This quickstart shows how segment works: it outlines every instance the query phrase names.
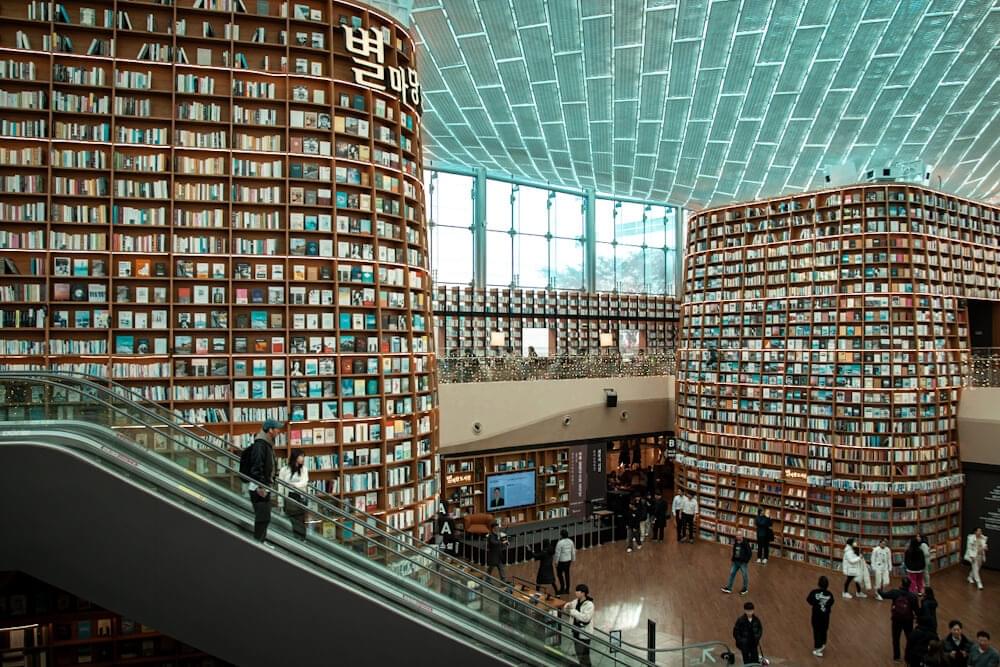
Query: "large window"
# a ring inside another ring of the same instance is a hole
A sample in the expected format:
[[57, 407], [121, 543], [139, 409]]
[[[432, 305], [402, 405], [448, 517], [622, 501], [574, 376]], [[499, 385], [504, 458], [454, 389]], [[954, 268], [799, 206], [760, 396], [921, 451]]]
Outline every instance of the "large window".
[[435, 282], [471, 284], [473, 280], [473, 261], [474, 253], [472, 228], [474, 216], [474, 181], [473, 177], [427, 170], [425, 187], [429, 196], [428, 215], [431, 233], [431, 265]]
[[621, 201], [608, 198], [594, 198], [596, 228], [593, 240], [586, 237], [587, 195], [486, 178], [484, 192], [475, 193], [475, 177], [428, 170], [429, 206], [432, 235], [432, 269], [438, 282], [471, 283], [474, 271], [474, 237], [475, 197], [484, 197], [485, 217], [479, 232], [484, 236], [486, 253], [484, 282], [488, 285], [533, 288], [585, 289], [585, 247], [592, 242], [596, 256], [594, 270], [595, 290], [660, 294], [673, 292], [677, 254], [675, 233], [676, 209], [662, 205]]

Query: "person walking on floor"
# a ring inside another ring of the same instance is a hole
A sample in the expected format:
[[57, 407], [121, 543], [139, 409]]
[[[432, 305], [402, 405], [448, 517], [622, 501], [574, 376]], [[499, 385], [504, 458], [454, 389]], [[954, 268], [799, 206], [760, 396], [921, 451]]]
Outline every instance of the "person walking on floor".
[[289, 517], [294, 534], [301, 539], [306, 539], [306, 499], [304, 495], [308, 490], [309, 480], [308, 468], [306, 467], [304, 451], [297, 448], [292, 449], [286, 465], [282, 467], [279, 478], [286, 486], [282, 486], [281, 490], [284, 512]]
[[683, 531], [684, 529], [683, 517], [684, 493], [679, 490], [673, 498], [672, 505], [672, 510], [675, 520], [675, 526], [678, 543], [682, 542]]
[[964, 636], [962, 622], [956, 619], [949, 622], [949, 633], [945, 638], [943, 644], [944, 653], [948, 659], [948, 663], [949, 667], [967, 667], [969, 655], [973, 645], [972, 641]]
[[575, 591], [575, 599], [566, 603], [562, 608], [570, 615], [574, 627], [573, 634], [575, 652], [579, 663], [583, 667], [591, 667], [590, 652], [590, 639], [585, 637], [581, 632], [589, 633], [593, 631], [593, 619], [595, 608], [594, 599], [590, 596], [588, 586], [584, 584], [577, 584]]
[[924, 534], [918, 532], [916, 536], [925, 559], [925, 563], [923, 583], [925, 588], [931, 585], [930, 571], [933, 559], [933, 550]]
[[929, 625], [928, 617], [924, 616], [918, 615], [918, 619], [915, 627], [910, 634], [907, 640], [905, 652], [906, 664], [910, 667], [922, 667], [924, 661], [928, 654], [930, 643], [939, 640], [935, 629]]
[[759, 508], [757, 516], [755, 518], [756, 537], [758, 554], [756, 563], [766, 564], [769, 557], [769, 551], [770, 545], [773, 539], [772, 521], [768, 516], [765, 508]]
[[923, 596], [920, 602], [920, 607], [916, 615], [916, 622], [918, 626], [922, 625], [932, 629], [935, 637], [937, 636], [938, 621], [937, 616], [938, 603], [935, 596], [934, 591], [931, 587], [925, 587]]
[[254, 538], [259, 542], [265, 542], [271, 515], [271, 494], [269, 488], [274, 483], [275, 469], [275, 456], [274, 451], [275, 437], [282, 427], [282, 423], [270, 418], [264, 421], [261, 429], [248, 449], [241, 455], [240, 472], [246, 475], [252, 480], [249, 485], [249, 497], [254, 513]]
[[651, 514], [652, 498], [647, 494], [638, 497], [637, 502], [637, 508], [639, 516], [640, 534], [640, 538], [643, 540], [647, 539], [651, 532], [649, 524], [649, 518]]
[[733, 629], [733, 637], [737, 648], [741, 650], [743, 665], [760, 663], [760, 644], [763, 632], [762, 624], [759, 618], [755, 616], [755, 608], [753, 602], [745, 602], [744, 607], [744, 614], [737, 619]]
[[504, 563], [504, 549], [508, 542], [506, 536], [500, 535], [498, 524], [495, 522], [490, 524], [489, 531], [486, 540], [486, 554], [487, 574], [491, 575], [496, 568], [501, 580], [507, 581]]
[[826, 647], [832, 606], [835, 602], [834, 594], [829, 592], [829, 582], [827, 576], [820, 576], [818, 582], [818, 587], [809, 593], [807, 597], [807, 602], [811, 607], [811, 623], [813, 632], [814, 646], [813, 654], [818, 657], [823, 657], [823, 653]]
[[926, 559], [922, 548], [920, 542], [916, 537], [912, 537], [904, 554], [904, 565], [907, 575], [911, 582], [911, 591], [918, 595], [922, 594], [924, 589], [924, 573], [926, 566]]
[[571, 582], [570, 577], [571, 567], [576, 558], [576, 549], [574, 540], [570, 538], [567, 530], [563, 529], [560, 533], [560, 540], [556, 543], [555, 549], [556, 572], [558, 579], [558, 594], [569, 594]]
[[988, 548], [987, 542], [988, 538], [983, 533], [982, 528], [976, 528], [975, 532], [968, 536], [966, 544], [966, 551], [964, 557], [969, 563], [971, 567], [970, 573], [967, 579], [969, 583], [975, 583], [980, 590], [983, 589], [980, 570], [984, 562]]
[[745, 596], [749, 590], [749, 585], [748, 564], [752, 557], [752, 551], [742, 535], [737, 535], [732, 545], [731, 564], [731, 569], [727, 583], [721, 590], [725, 593], [732, 593], [732, 588], [737, 572], [741, 574], [743, 582], [743, 587], [740, 594]]
[[892, 566], [892, 559], [891, 552], [887, 545], [887, 540], [881, 539], [876, 547], [872, 551], [870, 556], [871, 568], [874, 574], [874, 582], [873, 589], [875, 592], [875, 599], [882, 601], [880, 591], [889, 585], [890, 581], [890, 574]]
[[690, 490], [685, 491], [682, 513], [688, 542], [695, 543], [695, 523], [696, 517], [699, 511], [698, 503]]
[[856, 587], [856, 597], [861, 598], [867, 598], [866, 594], [862, 590], [862, 581], [863, 575], [862, 568], [865, 567], [863, 559], [859, 554], [856, 540], [853, 537], [848, 539], [845, 545], [842, 563], [842, 570], [845, 577], [842, 596], [846, 599], [851, 599], [852, 595], [849, 591], [851, 584], [854, 583]]
[[541, 591], [544, 586], [551, 586], [554, 595], [558, 595], [555, 583], [555, 577], [553, 569], [553, 562], [555, 555], [555, 547], [549, 539], [543, 539], [540, 548], [533, 552], [532, 557], [539, 562], [538, 570], [536, 576], [536, 590]]
[[990, 646], [990, 634], [985, 630], [981, 630], [977, 632], [977, 642], [972, 648], [969, 656], [968, 667], [996, 667], [1000, 666], [1000, 654], [995, 647]]
[[653, 518], [654, 524], [653, 539], [659, 542], [664, 542], [664, 531], [669, 515], [667, 501], [663, 496], [661, 491], [657, 491], [655, 497], [651, 514]]
[[916, 611], [918, 607], [918, 597], [910, 590], [911, 583], [908, 578], [901, 581], [899, 590], [881, 591], [881, 596], [892, 601], [890, 610], [893, 659], [897, 662], [901, 660], [900, 639], [901, 634], [905, 635], [908, 641], [913, 628]]
[[642, 544], [641, 531], [641, 522], [642, 522], [639, 505], [641, 500], [632, 497], [625, 515], [627, 531], [627, 553], [631, 553], [634, 542], [636, 545], [636, 549], [641, 549]]

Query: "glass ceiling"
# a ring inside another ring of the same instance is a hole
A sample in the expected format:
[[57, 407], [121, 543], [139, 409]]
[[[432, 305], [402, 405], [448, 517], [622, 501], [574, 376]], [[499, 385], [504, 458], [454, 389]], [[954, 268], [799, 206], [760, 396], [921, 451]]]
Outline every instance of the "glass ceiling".
[[856, 175], [897, 162], [922, 161], [932, 166], [932, 186], [977, 199], [1000, 202], [1000, 2], [978, 0], [415, 0], [412, 16], [421, 53], [419, 59], [424, 95], [425, 158], [435, 166], [476, 166], [537, 181], [695, 208], [821, 187], [827, 170]]

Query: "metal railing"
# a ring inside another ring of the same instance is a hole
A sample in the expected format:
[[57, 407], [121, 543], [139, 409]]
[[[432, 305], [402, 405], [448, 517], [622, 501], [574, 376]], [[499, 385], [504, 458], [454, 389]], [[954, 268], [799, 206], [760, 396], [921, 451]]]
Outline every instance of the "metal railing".
[[561, 356], [551, 357], [470, 357], [448, 356], [439, 358], [437, 363], [439, 383], [459, 383], [616, 377], [635, 377], [672, 375], [675, 370], [675, 357], [673, 351], [656, 351], [624, 357], [618, 354]]

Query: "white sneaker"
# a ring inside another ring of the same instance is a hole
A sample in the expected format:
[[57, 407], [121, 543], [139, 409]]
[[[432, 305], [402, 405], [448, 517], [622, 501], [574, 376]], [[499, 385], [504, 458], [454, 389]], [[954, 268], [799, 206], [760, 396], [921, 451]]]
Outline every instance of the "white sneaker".
[[812, 652], [813, 655], [819, 657], [823, 657], [823, 650], [821, 649], [814, 649]]
[[863, 599], [867, 598], [867, 594], [863, 592], [859, 592], [855, 594], [856, 599], [857, 598]]
[[630, 546], [627, 550], [627, 553], [631, 553], [632, 552], [632, 548]]
[[972, 577], [970, 575], [967, 579], [968, 583], [975, 583]]
[[978, 583], [977, 586], [978, 590], [982, 590], [983, 589], [983, 585], [982, 583]]
[[845, 591], [842, 595], [843, 598], [846, 599], [852, 599], [852, 595], [850, 593], [846, 592]]
[[875, 599], [879, 601], [883, 601], [883, 599], [881, 595], [877, 593], [875, 595]]
[[768, 559], [764, 558], [766, 559], [761, 560], [762, 564], [766, 564], [768, 563]]
[[756, 563], [761, 563], [763, 562], [762, 559], [758, 558], [756, 559]]
[[641, 550], [642, 546], [640, 543], [637, 547], [637, 550]]

